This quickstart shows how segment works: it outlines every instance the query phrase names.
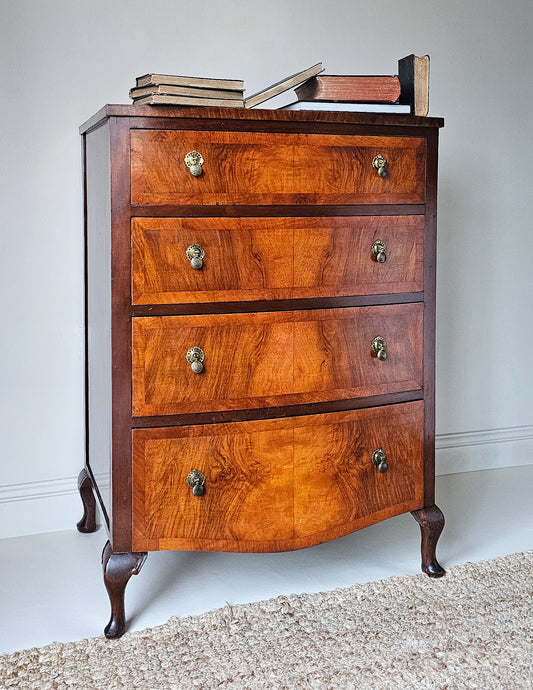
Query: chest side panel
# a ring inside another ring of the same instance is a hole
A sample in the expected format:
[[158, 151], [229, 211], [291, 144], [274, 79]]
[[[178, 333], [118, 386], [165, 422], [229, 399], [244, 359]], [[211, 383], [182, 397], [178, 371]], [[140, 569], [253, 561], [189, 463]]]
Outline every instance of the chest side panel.
[[112, 369], [111, 323], [112, 319], [111, 270], [111, 180], [109, 127], [105, 125], [85, 135], [86, 194], [87, 198], [86, 233], [86, 265], [87, 275], [86, 298], [86, 314], [87, 434], [87, 461], [97, 488], [102, 508], [107, 522], [112, 516], [111, 483], [112, 448]]

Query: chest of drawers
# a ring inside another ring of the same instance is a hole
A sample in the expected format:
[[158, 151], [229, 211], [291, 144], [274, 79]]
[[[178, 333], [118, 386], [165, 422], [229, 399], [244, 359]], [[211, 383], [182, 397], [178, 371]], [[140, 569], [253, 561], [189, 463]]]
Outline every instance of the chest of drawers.
[[445, 574], [434, 553], [444, 520], [434, 500], [434, 365], [437, 150], [440, 119], [344, 113], [132, 106], [107, 106], [83, 126], [86, 268], [86, 397], [87, 459], [78, 481], [85, 511], [77, 529], [94, 531], [96, 502], [100, 505], [109, 537], [103, 553], [104, 579], [111, 601], [111, 619], [104, 633], [118, 638], [125, 628], [124, 591], [130, 576], [139, 572], [149, 550], [172, 549], [266, 552], [296, 549], [323, 542], [410, 510], [422, 528], [422, 570], [435, 577]]

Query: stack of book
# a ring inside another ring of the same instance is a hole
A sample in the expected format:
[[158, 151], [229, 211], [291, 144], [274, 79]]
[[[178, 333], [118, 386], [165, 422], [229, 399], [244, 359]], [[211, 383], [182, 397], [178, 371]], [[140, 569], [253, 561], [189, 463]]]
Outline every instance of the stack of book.
[[[253, 108], [258, 106], [294, 110], [333, 110], [363, 112], [404, 113], [423, 116], [427, 115], [429, 106], [429, 56], [418, 57], [412, 54], [398, 61], [398, 75], [385, 76], [325, 75], [322, 63], [318, 63], [286, 78], [245, 99], [243, 81], [232, 79], [214, 79], [150, 73], [137, 78], [135, 87], [130, 90], [130, 96], [136, 104], [165, 104], [169, 105]], [[284, 93], [285, 103], [282, 107], [275, 99]], [[289, 93], [298, 100], [287, 103], [287, 97]]]
[[429, 109], [429, 56], [418, 57], [413, 54], [398, 61], [398, 75], [365, 76], [345, 75], [317, 75], [301, 84], [294, 89], [297, 100], [283, 107], [289, 110], [328, 110], [385, 113], [401, 113], [426, 116]]
[[243, 80], [227, 79], [216, 79], [157, 74], [150, 73], [136, 78], [136, 86], [130, 90], [129, 94], [131, 99], [137, 104], [162, 104], [194, 106], [211, 106], [244, 108], [244, 84]]

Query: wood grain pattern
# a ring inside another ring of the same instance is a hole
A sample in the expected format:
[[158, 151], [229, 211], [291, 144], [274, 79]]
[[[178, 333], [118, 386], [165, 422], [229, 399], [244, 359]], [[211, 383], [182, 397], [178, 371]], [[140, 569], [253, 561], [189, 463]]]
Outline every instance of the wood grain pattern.
[[[418, 402], [387, 408], [367, 409], [358, 414], [354, 421], [324, 424], [314, 427], [295, 428], [294, 445], [295, 537], [304, 537], [310, 533], [318, 533], [323, 530], [325, 514], [330, 528], [353, 524], [365, 516], [391, 507], [423, 501], [422, 453], [423, 403]], [[377, 448], [381, 448], [387, 453], [388, 471], [381, 474], [369, 460]]]
[[[434, 361], [437, 146], [442, 119], [355, 113], [109, 105], [83, 125], [86, 246], [87, 471], [106, 514], [111, 539], [104, 551], [105, 576], [114, 615], [105, 633], [117, 637], [124, 625], [123, 597], [126, 580], [141, 567], [145, 551], [174, 548], [235, 551], [282, 551], [323, 542], [410, 510], [422, 526], [424, 569], [434, 576], [442, 573], [433, 554], [442, 518], [434, 504]], [[204, 270], [192, 272], [184, 256], [185, 246], [199, 241], [207, 251]], [[206, 350], [205, 371], [196, 376], [184, 358], [191, 344]], [[194, 497], [184, 478], [195, 467], [208, 477], [205, 496]], [[205, 159], [203, 176], [194, 179], [182, 159], [193, 148], [201, 151]], [[81, 528], [93, 529], [94, 502], [86, 475], [81, 487], [87, 510]], [[378, 334], [387, 338], [389, 358], [382, 363], [369, 351], [372, 338]], [[111, 473], [111, 491], [103, 501], [93, 476], [98, 467]], [[381, 475], [369, 460], [377, 446], [386, 449], [390, 470]], [[369, 253], [373, 239], [387, 242], [388, 262], [379, 265]], [[388, 158], [389, 176], [381, 179], [371, 165], [378, 152]]]
[[[138, 218], [132, 219], [132, 299], [134, 304], [197, 303], [246, 300], [312, 298], [367, 294], [414, 292], [423, 290], [424, 216], [414, 216], [294, 218]], [[193, 243], [199, 243], [206, 253], [203, 269], [193, 270], [184, 252]], [[387, 245], [387, 261], [379, 264], [370, 250], [375, 239], [381, 239]]]
[[[425, 191], [425, 139], [413, 137], [386, 137], [245, 132], [196, 132], [165, 130], [131, 130], [131, 200], [133, 204], [262, 204], [423, 203]], [[201, 177], [192, 176], [184, 162], [185, 155], [192, 150], [199, 150], [205, 161]], [[379, 152], [387, 159], [390, 175], [381, 179], [372, 166], [372, 160]]]
[[[423, 304], [416, 303], [385, 306], [302, 311], [133, 318], [133, 416], [171, 414], [288, 405], [367, 396], [420, 389], [422, 385], [422, 340]], [[204, 371], [200, 374], [193, 373], [184, 356], [191, 346], [201, 347], [205, 354]], [[388, 359], [380, 362], [371, 349], [372, 340], [379, 334], [387, 340]]]
[[[423, 501], [422, 458], [423, 403], [419, 401], [386, 407], [271, 420], [133, 431], [133, 548], [138, 551], [170, 548], [233, 551], [279, 551], [312, 545], [344, 534], [402, 512], [419, 509]], [[190, 469], [198, 469], [206, 475], [206, 489], [203, 497], [194, 497], [185, 480]], [[389, 471], [381, 475], [371, 461], [372, 451], [383, 446], [389, 457]]]

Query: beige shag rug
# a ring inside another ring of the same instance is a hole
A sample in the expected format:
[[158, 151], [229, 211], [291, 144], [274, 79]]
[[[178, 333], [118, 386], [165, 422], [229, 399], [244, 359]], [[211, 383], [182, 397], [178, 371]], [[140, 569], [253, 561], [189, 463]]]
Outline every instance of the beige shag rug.
[[0, 688], [111, 690], [126, 688], [134, 690], [247, 689], [379, 689], [398, 688], [442, 690], [533, 688], [533, 551], [475, 564], [469, 563], [451, 568], [445, 578], [435, 581], [424, 575], [404, 576], [324, 593], [283, 597], [253, 604], [226, 607], [197, 617], [171, 618], [165, 625], [124, 635], [119, 641], [108, 641], [101, 637], [0, 656]]

